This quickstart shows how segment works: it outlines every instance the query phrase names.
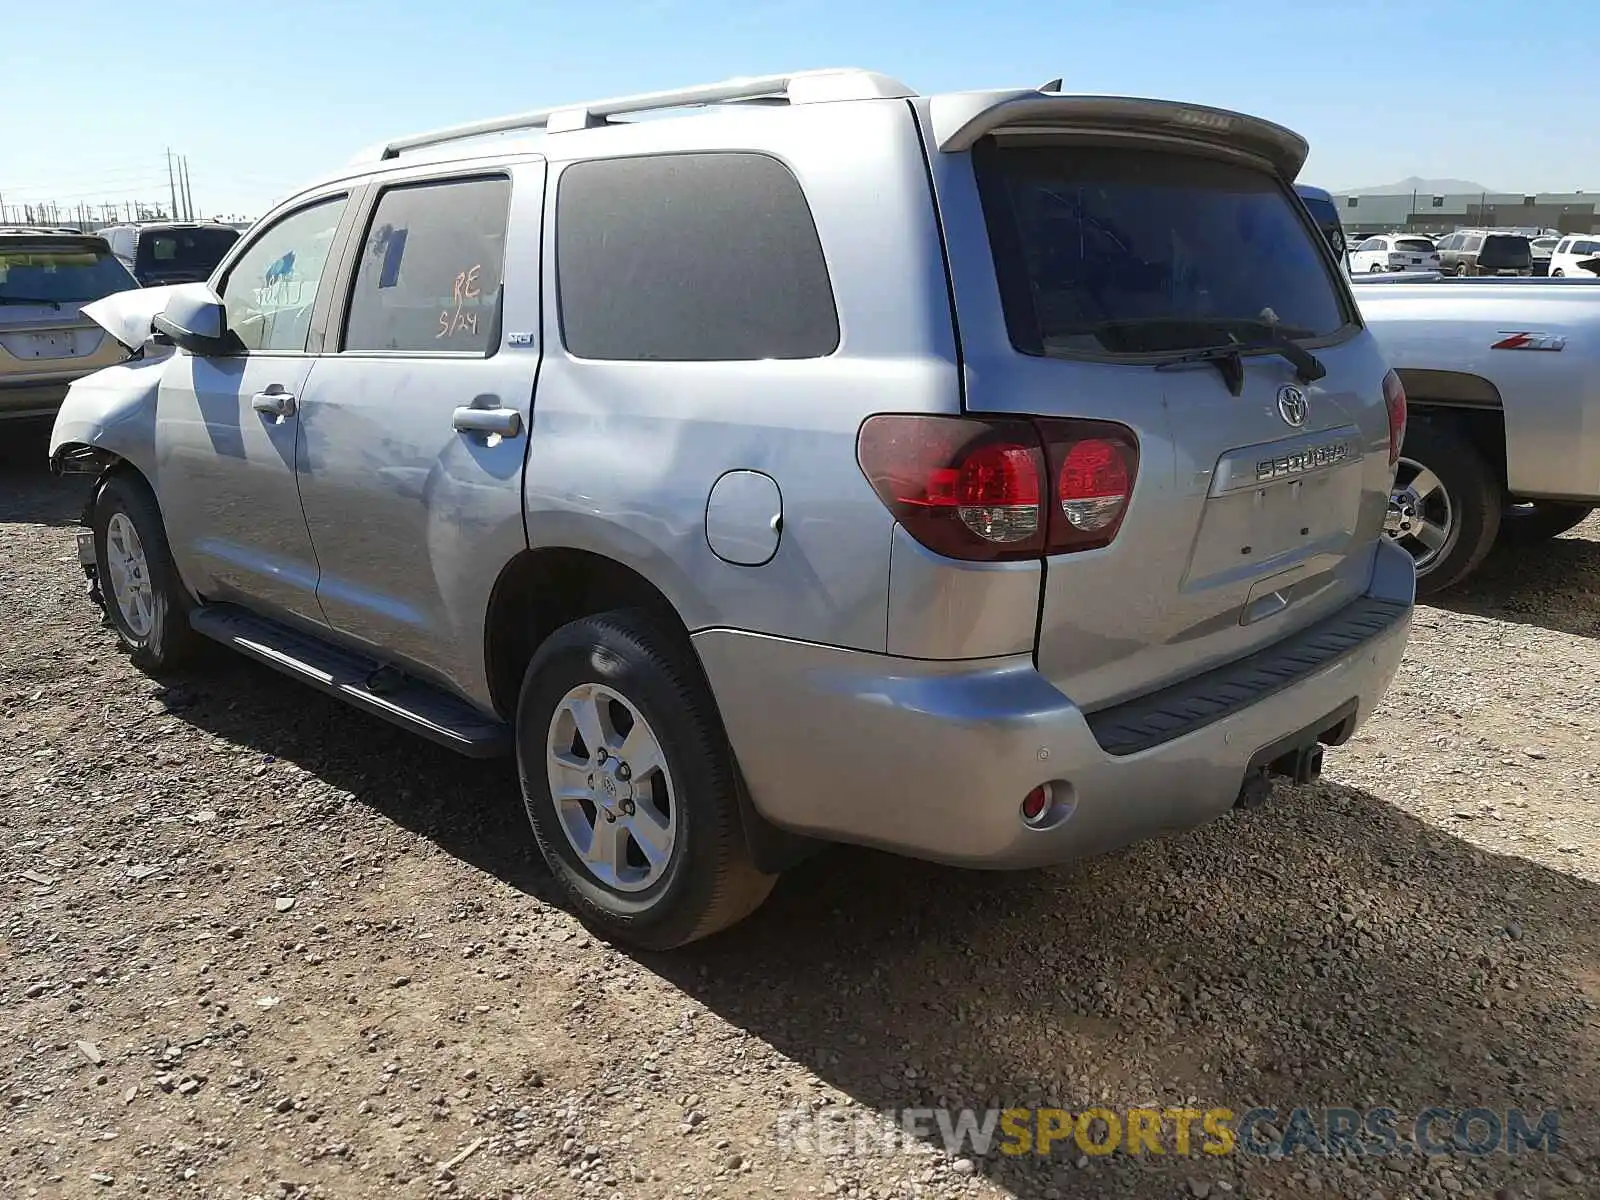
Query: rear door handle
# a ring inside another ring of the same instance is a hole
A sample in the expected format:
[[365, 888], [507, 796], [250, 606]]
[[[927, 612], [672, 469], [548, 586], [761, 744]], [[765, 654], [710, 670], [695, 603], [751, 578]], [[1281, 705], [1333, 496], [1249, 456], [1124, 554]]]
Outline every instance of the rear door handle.
[[518, 410], [507, 408], [481, 408], [469, 406], [455, 408], [452, 420], [453, 428], [459, 432], [486, 435], [498, 435], [503, 438], [513, 438], [520, 435], [523, 427], [521, 414]]
[[252, 406], [255, 412], [282, 419], [294, 416], [297, 408], [296, 395], [285, 390], [269, 388], [252, 396]]

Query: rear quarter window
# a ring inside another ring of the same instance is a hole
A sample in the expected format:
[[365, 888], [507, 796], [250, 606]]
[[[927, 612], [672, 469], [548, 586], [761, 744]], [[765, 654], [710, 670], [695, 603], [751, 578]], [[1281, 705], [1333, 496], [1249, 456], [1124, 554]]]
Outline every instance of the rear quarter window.
[[566, 350], [580, 358], [637, 361], [737, 361], [829, 356], [840, 344], [837, 311], [819, 237], [800, 183], [784, 164], [769, 156], [742, 151], [649, 156], [580, 162], [564, 169], [557, 187], [555, 242], [560, 321]]
[[1223, 344], [1242, 327], [1269, 323], [1293, 338], [1320, 339], [1337, 335], [1355, 319], [1307, 212], [1283, 183], [1262, 169], [1182, 153], [1082, 145], [1003, 146], [991, 138], [974, 147], [974, 162], [1013, 346], [1026, 353], [1098, 356], [1155, 353]]

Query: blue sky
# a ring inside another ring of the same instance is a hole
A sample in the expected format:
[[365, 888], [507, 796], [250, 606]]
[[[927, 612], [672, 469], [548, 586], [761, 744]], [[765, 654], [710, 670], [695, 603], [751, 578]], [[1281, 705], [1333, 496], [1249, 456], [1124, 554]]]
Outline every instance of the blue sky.
[[1545, 0], [1521, 28], [1480, 2], [1156, 0], [1086, 4], [929, 0], [747, 0], [743, 4], [656, 0], [547, 4], [499, 0], [269, 0], [259, 5], [130, 4], [125, 0], [75, 0], [65, 7], [12, 1], [0, 49], [0, 197], [8, 204], [50, 197], [67, 202], [166, 197], [165, 147], [187, 155], [199, 210], [251, 214], [367, 144], [404, 133], [550, 103], [805, 67], [862, 65], [896, 75], [918, 90], [1034, 85], [1063, 75], [1067, 90], [1130, 93], [1220, 105], [1266, 116], [1302, 132], [1314, 148], [1302, 180], [1336, 188], [1387, 183], [1409, 175], [1463, 178], [1511, 191], [1600, 189], [1593, 128], [1600, 105], [1600, 74], [1570, 32], [1594, 28], [1593, 0]]

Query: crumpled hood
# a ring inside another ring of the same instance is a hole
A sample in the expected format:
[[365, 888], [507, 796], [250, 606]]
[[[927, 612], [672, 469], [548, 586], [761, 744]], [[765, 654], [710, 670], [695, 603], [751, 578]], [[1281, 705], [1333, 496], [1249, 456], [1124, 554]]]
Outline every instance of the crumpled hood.
[[131, 352], [139, 350], [150, 336], [152, 318], [164, 310], [170, 295], [176, 288], [189, 285], [175, 284], [159, 287], [131, 289], [108, 296], [84, 306], [81, 313], [102, 327]]

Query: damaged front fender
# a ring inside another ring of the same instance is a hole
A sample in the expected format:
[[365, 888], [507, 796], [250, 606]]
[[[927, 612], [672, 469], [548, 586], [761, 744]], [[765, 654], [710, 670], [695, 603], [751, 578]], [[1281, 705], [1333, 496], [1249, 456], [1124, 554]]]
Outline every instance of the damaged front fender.
[[49, 460], [52, 473], [98, 473], [119, 462], [131, 463], [155, 487], [155, 421], [157, 396], [165, 361], [134, 360], [96, 373], [72, 383], [57, 415], [50, 440]]
[[141, 471], [153, 488], [156, 484], [155, 425], [157, 393], [164, 368], [173, 351], [151, 340], [151, 318], [165, 307], [170, 287], [124, 291], [84, 307], [83, 312], [135, 354], [131, 359], [73, 382], [56, 417], [49, 448], [49, 463], [53, 473], [99, 473], [123, 461]]

